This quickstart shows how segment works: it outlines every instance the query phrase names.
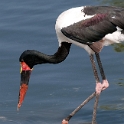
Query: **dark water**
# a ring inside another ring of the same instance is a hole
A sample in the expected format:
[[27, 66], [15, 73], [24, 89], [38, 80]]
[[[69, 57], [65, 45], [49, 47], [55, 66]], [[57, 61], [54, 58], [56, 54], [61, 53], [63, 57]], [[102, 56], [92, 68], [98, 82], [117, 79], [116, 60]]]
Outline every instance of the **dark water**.
[[[78, 47], [73, 45], [70, 54], [66, 60], [62, 63], [57, 65], [36, 65], [31, 76], [29, 89], [26, 95], [26, 97], [20, 111], [16, 111], [20, 81], [20, 75], [19, 71], [20, 65], [18, 61], [19, 56], [24, 50], [29, 49], [35, 49], [43, 52], [49, 54], [51, 54], [55, 52], [58, 46], [58, 42], [56, 36], [54, 28], [55, 21], [58, 15], [63, 11], [69, 8], [78, 6], [87, 5], [99, 5], [101, 1], [89, 0], [84, 1], [80, 0], [71, 2], [66, 0], [53, 0], [55, 1], [49, 0], [34, 0], [21, 1], [13, 0], [5, 0], [0, 2], [0, 69], [0, 79], [1, 83], [0, 90], [0, 124], [60, 124], [63, 118], [64, 118], [75, 108], [91, 94], [94, 92], [95, 83], [88, 55], [85, 51]], [[124, 62], [124, 53], [116, 53], [111, 46], [104, 48], [101, 54], [102, 59], [106, 74], [110, 84], [110, 87], [106, 91], [102, 93], [99, 104], [97, 116], [97, 120], [98, 124], [124, 124], [124, 68], [123, 70]], [[81, 124], [91, 122], [94, 100], [92, 100], [71, 119], [69, 123], [72, 124]]]

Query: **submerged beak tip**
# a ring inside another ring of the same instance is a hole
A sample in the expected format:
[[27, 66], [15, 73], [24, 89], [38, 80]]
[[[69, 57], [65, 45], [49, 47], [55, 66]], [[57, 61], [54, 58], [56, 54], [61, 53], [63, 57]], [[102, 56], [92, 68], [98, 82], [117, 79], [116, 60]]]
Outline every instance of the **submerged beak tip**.
[[21, 106], [21, 103], [18, 103], [17, 107], [17, 111], [19, 111]]
[[17, 105], [17, 111], [21, 110], [20, 109]]

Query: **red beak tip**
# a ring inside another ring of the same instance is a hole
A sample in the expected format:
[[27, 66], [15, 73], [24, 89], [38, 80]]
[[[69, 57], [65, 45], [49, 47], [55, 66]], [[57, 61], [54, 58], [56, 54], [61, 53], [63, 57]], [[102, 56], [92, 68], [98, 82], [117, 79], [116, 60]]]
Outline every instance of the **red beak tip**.
[[17, 110], [18, 112], [21, 106], [21, 104], [19, 102], [17, 106]]

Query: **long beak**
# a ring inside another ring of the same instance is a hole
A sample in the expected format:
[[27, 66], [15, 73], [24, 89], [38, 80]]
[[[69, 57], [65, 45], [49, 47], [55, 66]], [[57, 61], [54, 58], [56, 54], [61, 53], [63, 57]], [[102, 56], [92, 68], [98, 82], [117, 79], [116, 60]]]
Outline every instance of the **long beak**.
[[21, 73], [20, 71], [21, 75], [20, 87], [18, 101], [17, 110], [18, 108], [18, 111], [21, 106], [26, 94], [28, 87], [29, 80], [31, 73], [32, 69], [30, 69], [30, 68], [25, 62], [21, 62]]

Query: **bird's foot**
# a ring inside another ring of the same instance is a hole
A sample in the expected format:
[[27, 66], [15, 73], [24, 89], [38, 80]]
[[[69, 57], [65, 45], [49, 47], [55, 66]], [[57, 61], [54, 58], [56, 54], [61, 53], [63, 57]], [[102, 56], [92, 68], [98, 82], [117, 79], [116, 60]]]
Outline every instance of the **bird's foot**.
[[103, 79], [102, 86], [102, 90], [104, 90], [109, 87], [109, 84], [107, 79], [105, 79], [104, 81]]
[[96, 82], [96, 94], [99, 95], [101, 93], [103, 86], [100, 82]]
[[68, 124], [68, 121], [67, 121], [64, 119], [63, 118], [62, 124]]

